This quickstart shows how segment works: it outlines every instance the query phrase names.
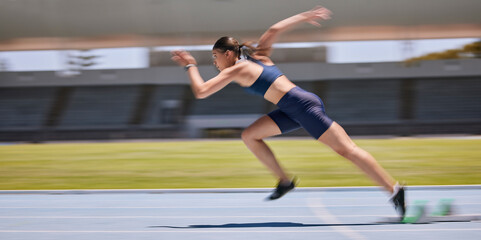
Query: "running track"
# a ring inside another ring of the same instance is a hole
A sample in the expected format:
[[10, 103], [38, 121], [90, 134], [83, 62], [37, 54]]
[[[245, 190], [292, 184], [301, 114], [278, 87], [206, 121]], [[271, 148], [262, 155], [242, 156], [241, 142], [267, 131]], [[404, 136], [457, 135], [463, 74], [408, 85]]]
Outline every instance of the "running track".
[[[383, 224], [379, 222], [395, 213], [386, 196], [379, 188], [367, 187], [363, 188], [300, 188], [279, 200], [271, 202], [262, 201], [271, 189], [217, 189], [195, 190], [136, 190], [66, 191], [0, 191], [0, 240], [27, 239], [44, 240], [57, 239], [77, 240], [82, 239], [116, 240], [125, 239], [172, 239], [179, 240], [202, 239], [242, 240], [269, 239], [283, 240], [288, 239], [346, 239], [350, 240], [377, 239], [434, 239], [438, 240], [451, 239], [481, 239], [481, 221], [432, 223], [428, 224]], [[468, 186], [422, 187], [408, 187], [408, 202], [419, 200], [428, 200], [431, 207], [442, 198], [455, 198], [455, 206], [458, 214], [481, 214], [481, 185]]]

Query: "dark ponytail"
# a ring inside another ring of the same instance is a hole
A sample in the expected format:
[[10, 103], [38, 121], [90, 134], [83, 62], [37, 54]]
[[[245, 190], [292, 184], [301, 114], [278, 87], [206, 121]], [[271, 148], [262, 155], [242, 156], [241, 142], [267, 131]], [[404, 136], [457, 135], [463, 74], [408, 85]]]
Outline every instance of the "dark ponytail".
[[246, 56], [251, 56], [256, 52], [258, 51], [256, 47], [252, 46], [255, 43], [253, 42], [247, 42], [240, 45], [240, 49], [241, 55]]

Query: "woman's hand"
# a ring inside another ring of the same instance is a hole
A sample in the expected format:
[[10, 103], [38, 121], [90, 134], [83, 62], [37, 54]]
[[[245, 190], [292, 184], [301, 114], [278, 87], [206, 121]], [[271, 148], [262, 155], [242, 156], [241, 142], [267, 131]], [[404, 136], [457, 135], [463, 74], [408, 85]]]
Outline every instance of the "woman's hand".
[[176, 51], [172, 51], [171, 54], [172, 55], [171, 59], [179, 65], [184, 67], [189, 64], [193, 64], [197, 65], [197, 63], [195, 59], [189, 52], [182, 50], [178, 50]]
[[321, 6], [316, 6], [316, 7], [308, 11], [301, 13], [302, 16], [306, 17], [306, 21], [312, 25], [320, 27], [322, 25], [317, 21], [322, 20], [327, 20], [331, 18], [330, 16], [332, 13], [330, 10]]

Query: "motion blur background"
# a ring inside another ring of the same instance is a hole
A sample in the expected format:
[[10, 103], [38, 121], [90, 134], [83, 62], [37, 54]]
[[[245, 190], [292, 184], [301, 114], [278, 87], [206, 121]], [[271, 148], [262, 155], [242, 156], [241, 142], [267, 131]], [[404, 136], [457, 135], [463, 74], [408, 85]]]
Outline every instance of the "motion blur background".
[[[169, 51], [181, 48], [191, 51], [198, 61], [201, 73], [206, 80], [217, 74], [211, 59], [211, 46], [219, 37], [230, 35], [242, 42], [255, 40], [275, 22], [320, 4], [334, 11], [333, 19], [322, 23], [322, 29], [306, 24], [281, 36], [272, 57], [287, 77], [300, 86], [319, 95], [324, 100], [328, 114], [352, 135], [481, 134], [481, 16], [481, 0], [404, 0], [400, 1], [372, 0], [341, 1], [337, 0], [260, 0], [0, 0], [0, 141], [26, 141], [165, 138], [238, 137], [243, 128], [276, 107], [259, 97], [249, 95], [234, 83], [206, 100], [194, 100], [187, 77], [181, 68], [171, 63]], [[306, 132], [299, 130], [289, 135], [307, 136]]]

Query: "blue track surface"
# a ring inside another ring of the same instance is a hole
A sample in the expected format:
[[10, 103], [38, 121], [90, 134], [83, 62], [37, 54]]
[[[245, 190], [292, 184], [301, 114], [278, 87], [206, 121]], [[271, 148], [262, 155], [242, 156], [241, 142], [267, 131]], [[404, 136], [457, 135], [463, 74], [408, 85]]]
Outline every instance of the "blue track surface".
[[[25, 239], [66, 239], [70, 240], [85, 239], [157, 239], [174, 239], [178, 240], [197, 239], [237, 239], [241, 240], [268, 239], [282, 240], [287, 239], [403, 239], [481, 239], [481, 221], [461, 222], [449, 222], [425, 224], [383, 224], [379, 222], [395, 213], [385, 193], [376, 188], [366, 189], [355, 189], [308, 191], [301, 190], [290, 193], [279, 200], [271, 202], [262, 201], [269, 194], [262, 191], [229, 193], [187, 192], [172, 192], [157, 194], [136, 192], [132, 193], [116, 192], [112, 193], [98, 192], [83, 194], [69, 192], [61, 194], [46, 194], [42, 192], [27, 194], [0, 192], [0, 240]], [[467, 188], [411, 188], [407, 190], [408, 203], [418, 200], [429, 200], [428, 206], [432, 207], [442, 198], [453, 198], [457, 214], [481, 215], [481, 186], [474, 186]]]

